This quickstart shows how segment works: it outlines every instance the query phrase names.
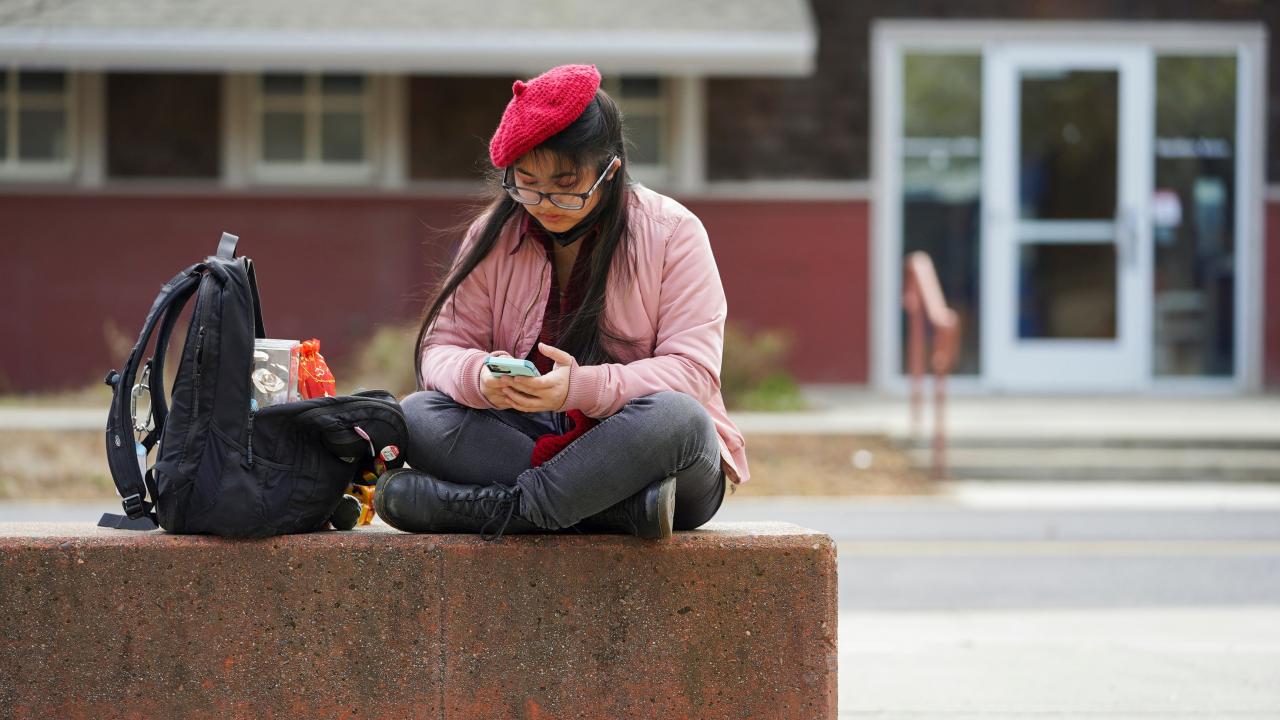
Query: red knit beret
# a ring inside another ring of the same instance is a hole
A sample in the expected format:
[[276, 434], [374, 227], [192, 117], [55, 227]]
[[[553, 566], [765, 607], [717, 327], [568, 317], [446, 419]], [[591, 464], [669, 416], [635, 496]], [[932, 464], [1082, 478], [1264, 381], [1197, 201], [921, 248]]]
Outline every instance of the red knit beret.
[[513, 85], [513, 95], [489, 144], [490, 157], [495, 167], [506, 167], [544, 141], [567, 127], [578, 118], [595, 96], [602, 78], [594, 65], [563, 65], [551, 69], [527, 82], [517, 80]]

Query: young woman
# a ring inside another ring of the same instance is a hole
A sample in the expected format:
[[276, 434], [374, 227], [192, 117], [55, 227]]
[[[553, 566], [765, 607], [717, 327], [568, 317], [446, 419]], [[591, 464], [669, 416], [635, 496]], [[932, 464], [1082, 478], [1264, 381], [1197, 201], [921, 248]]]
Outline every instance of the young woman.
[[[490, 159], [502, 178], [497, 196], [469, 226], [450, 270], [425, 312], [416, 347], [420, 390], [401, 402], [409, 424], [408, 468], [388, 472], [377, 482], [375, 509], [389, 525], [412, 532], [480, 532], [487, 540], [511, 532], [617, 531], [655, 538], [702, 526], [718, 511], [727, 483], [744, 483], [749, 478], [743, 438], [725, 412], [719, 381], [727, 303], [707, 235], [699, 220], [678, 202], [629, 181], [621, 116], [594, 66], [567, 65], [513, 86], [513, 96], [489, 145]], [[530, 360], [541, 371], [535, 378], [494, 375], [485, 364], [490, 355]]]

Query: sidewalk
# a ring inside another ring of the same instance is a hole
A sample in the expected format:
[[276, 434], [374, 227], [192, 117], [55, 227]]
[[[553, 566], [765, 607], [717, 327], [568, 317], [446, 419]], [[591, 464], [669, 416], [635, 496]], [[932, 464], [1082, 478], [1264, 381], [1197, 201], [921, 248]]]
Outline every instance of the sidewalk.
[[1228, 606], [1184, 608], [1124, 607], [1120, 608], [910, 612], [841, 612], [839, 634], [840, 718], [979, 720], [1023, 718], [1219, 718], [1261, 720], [1280, 716], [1280, 608]]
[[[1024, 396], [971, 395], [948, 398], [947, 433], [953, 444], [991, 441], [1012, 442], [1095, 443], [1130, 442], [1162, 444], [1202, 442], [1247, 446], [1280, 447], [1280, 396], [1230, 396], [1174, 397], [1142, 396]], [[802, 388], [814, 410], [797, 413], [734, 413], [732, 417], [744, 433], [807, 434], [813, 433], [882, 434], [898, 440], [911, 437], [909, 398], [884, 395], [854, 387], [809, 385]], [[926, 433], [933, 412], [926, 406]]]
[[716, 519], [797, 518], [837, 539], [841, 610], [839, 632], [840, 718], [973, 720], [1027, 718], [1277, 718], [1280, 708], [1280, 486], [1254, 483], [970, 482], [946, 482], [935, 496], [880, 498], [729, 498]]

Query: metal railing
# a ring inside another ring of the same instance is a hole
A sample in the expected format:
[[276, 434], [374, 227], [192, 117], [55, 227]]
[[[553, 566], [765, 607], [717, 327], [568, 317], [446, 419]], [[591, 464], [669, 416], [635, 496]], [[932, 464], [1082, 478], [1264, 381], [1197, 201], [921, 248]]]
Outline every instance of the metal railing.
[[933, 340], [928, 365], [933, 374], [934, 416], [932, 450], [934, 479], [947, 477], [945, 412], [946, 400], [946, 377], [955, 363], [959, 347], [959, 318], [956, 312], [948, 307], [932, 261], [926, 253], [917, 251], [906, 257], [903, 303], [908, 319], [908, 367], [911, 377], [911, 412], [913, 437], [919, 442], [923, 420], [924, 392], [923, 388], [926, 369], [926, 325]]

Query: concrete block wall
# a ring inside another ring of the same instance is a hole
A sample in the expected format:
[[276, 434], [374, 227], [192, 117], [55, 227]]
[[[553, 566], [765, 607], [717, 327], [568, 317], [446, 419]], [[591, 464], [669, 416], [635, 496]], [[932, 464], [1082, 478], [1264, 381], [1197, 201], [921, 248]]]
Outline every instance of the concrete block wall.
[[788, 524], [712, 524], [663, 542], [604, 535], [520, 535], [489, 543], [471, 535], [409, 535], [378, 525], [347, 533], [329, 532], [252, 541], [109, 530], [77, 526], [0, 525], [0, 703], [6, 717], [113, 718], [135, 717], [254, 718], [834, 718], [836, 714], [836, 577], [834, 544], [824, 535]]

